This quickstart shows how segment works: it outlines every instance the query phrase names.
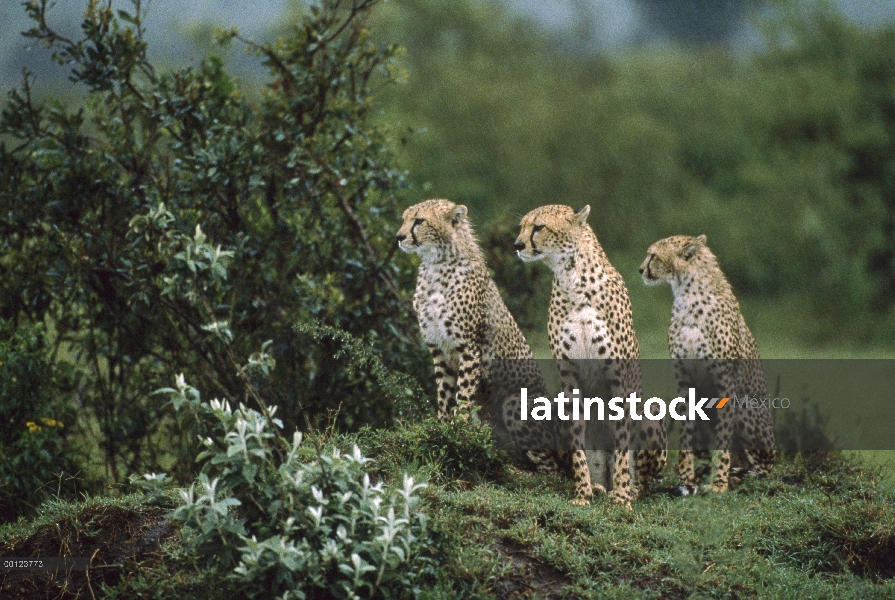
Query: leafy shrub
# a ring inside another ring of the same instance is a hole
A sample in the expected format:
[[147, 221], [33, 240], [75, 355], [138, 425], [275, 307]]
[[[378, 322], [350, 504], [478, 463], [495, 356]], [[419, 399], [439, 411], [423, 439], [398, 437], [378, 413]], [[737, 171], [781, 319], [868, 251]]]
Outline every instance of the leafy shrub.
[[[297, 333], [310, 335], [315, 341], [330, 340], [341, 345], [332, 356], [336, 359], [345, 359], [346, 374], [353, 377], [371, 377], [380, 390], [391, 398], [394, 404], [393, 415], [396, 419], [413, 419], [418, 420], [427, 412], [426, 407], [431, 404], [431, 395], [427, 395], [417, 380], [407, 374], [390, 371], [380, 357], [371, 347], [369, 340], [372, 335], [366, 335], [362, 338], [356, 337], [341, 329], [313, 323], [296, 323], [294, 327]], [[341, 404], [335, 411], [341, 410]]]
[[403, 185], [380, 127], [370, 124], [372, 90], [391, 81], [393, 47], [372, 42], [364, 21], [376, 0], [341, 0], [312, 3], [276, 42], [265, 44], [242, 39], [236, 31], [221, 32], [220, 42], [245, 44], [271, 72], [262, 94], [244, 92], [215, 55], [170, 73], [155, 69], [143, 38], [145, 1], [117, 10], [106, 2], [88, 2], [79, 35], [71, 39], [56, 32], [47, 0], [24, 3], [35, 26], [24, 35], [49, 47], [87, 97], [75, 106], [39, 101], [32, 92], [33, 77], [27, 73], [20, 88], [9, 92], [0, 125], [0, 315], [36, 322], [52, 320], [57, 337], [79, 349], [77, 365], [85, 371], [82, 399], [99, 435], [99, 446], [114, 480], [126, 473], [158, 468], [175, 448], [173, 475], [186, 479], [194, 462], [189, 442], [150, 392], [164, 385], [169, 373], [183, 371], [203, 388], [242, 398], [246, 379], [233, 371], [234, 356], [246, 356], [264, 340], [273, 340], [267, 352], [283, 366], [263, 382], [265, 396], [278, 405], [288, 426], [325, 414], [333, 397], [346, 398], [338, 419], [343, 427], [388, 423], [392, 399], [361, 373], [350, 377], [346, 365], [333, 357], [338, 344], [330, 339], [312, 346], [296, 339], [293, 321], [327, 323], [363, 337], [390, 368], [418, 375], [428, 367], [405, 291], [412, 288], [410, 262], [395, 251], [394, 232], [400, 220], [393, 193]]
[[67, 393], [74, 393], [74, 378], [71, 370], [47, 359], [43, 325], [13, 327], [0, 319], [0, 437], [0, 520], [11, 520], [28, 512], [52, 495], [71, 496], [77, 491], [81, 458], [68, 442], [68, 436], [75, 421], [75, 410], [65, 399]]
[[[275, 406], [264, 414], [241, 405], [234, 411], [226, 401], [201, 402], [198, 392], [178, 376], [176, 389], [167, 389], [178, 412], [190, 412], [209, 425], [203, 453], [198, 457], [203, 466], [197, 481], [183, 494], [183, 502], [172, 515], [183, 523], [188, 546], [212, 564], [228, 572], [248, 597], [307, 598], [394, 598], [416, 596], [416, 582], [427, 566], [421, 552], [427, 536], [426, 517], [417, 507], [417, 491], [426, 486], [405, 475], [401, 487], [372, 482], [365, 466], [367, 460], [356, 446], [350, 453], [305, 442], [297, 431], [289, 443], [279, 434], [283, 424], [273, 417]], [[143, 488], [157, 491], [164, 478], [151, 474], [142, 480], [131, 479]]]

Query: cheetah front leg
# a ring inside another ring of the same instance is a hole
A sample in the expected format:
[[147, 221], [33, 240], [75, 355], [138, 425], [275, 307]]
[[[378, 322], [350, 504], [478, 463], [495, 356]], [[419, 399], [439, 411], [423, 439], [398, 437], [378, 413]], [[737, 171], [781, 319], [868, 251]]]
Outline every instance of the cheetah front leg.
[[[654, 421], [646, 417], [645, 403], [643, 420], [638, 424], [630, 423], [629, 435], [632, 447], [636, 444], [638, 449], [636, 453], [632, 453], [635, 458], [633, 471], [636, 475], [636, 480], [633, 486], [635, 496], [641, 496], [647, 493], [648, 486], [658, 478], [667, 461], [667, 431], [663, 420]], [[625, 372], [628, 388], [642, 393], [642, 376], [639, 361], [626, 360], [624, 364]]]
[[[736, 422], [735, 404], [728, 402], [728, 410], [718, 410], [718, 420], [716, 439], [717, 449], [712, 453], [713, 457], [712, 471], [713, 475], [712, 481], [707, 490], [717, 493], [728, 491], [730, 487], [731, 445], [733, 438], [733, 429]], [[720, 385], [724, 397], [731, 397], [735, 395], [734, 376], [735, 364], [730, 360], [721, 362]]]
[[[598, 484], [593, 487], [587, 455], [585, 451], [586, 441], [585, 421], [581, 420], [576, 421], [572, 420], [568, 425], [568, 439], [575, 493], [572, 503], [576, 505], [587, 505], [595, 491], [599, 493], [606, 493], [605, 487]], [[573, 390], [580, 388], [579, 379], [579, 366], [565, 355], [557, 360], [561, 382], [561, 387], [567, 398], [572, 397]]]
[[[677, 471], [679, 479], [679, 487], [674, 491], [675, 495], [683, 496], [692, 495], [697, 493], [695, 463], [696, 453], [693, 448], [695, 439], [693, 423], [689, 421], [683, 421], [681, 424], [679, 457], [677, 467]], [[684, 397], [680, 390], [679, 395]]]
[[651, 483], [659, 478], [667, 462], [667, 432], [664, 422], [647, 420], [645, 416], [640, 425], [641, 436], [641, 446], [637, 453], [636, 468], [638, 486], [642, 492]]
[[695, 453], [692, 449], [694, 441], [693, 428], [690, 422], [684, 420], [681, 425], [679, 458], [677, 466], [677, 470], [679, 479], [679, 487], [674, 491], [675, 495], [684, 496], [696, 494]]
[[[629, 508], [634, 497], [632, 488], [631, 465], [631, 459], [630, 418], [627, 416], [616, 423], [614, 446], [614, 466], [612, 475], [613, 485], [611, 496], [614, 501]], [[620, 390], [615, 390], [620, 393], [613, 396], [623, 397]]]
[[[632, 420], [629, 415], [625, 415], [621, 420], [615, 422], [615, 426], [613, 438], [614, 457], [612, 473], [612, 491], [610, 495], [614, 502], [618, 503], [630, 508], [634, 497], [632, 482], [632, 460], [631, 447]], [[632, 392], [640, 393], [640, 380], [639, 375], [631, 370], [633, 366], [629, 359], [607, 359], [601, 363], [602, 379], [608, 382], [609, 395], [614, 398], [625, 398]]]
[[[750, 474], [759, 477], [767, 476], [771, 472], [776, 456], [776, 446], [773, 421], [770, 409], [761, 408], [748, 413], [753, 418], [743, 421], [743, 425], [738, 424], [740, 437], [744, 443], [745, 453]], [[744, 360], [742, 369], [746, 372], [745, 378], [750, 381], [753, 395], [760, 397], [768, 397], [767, 387], [760, 359], [755, 358]]]
[[449, 408], [453, 402], [454, 397], [456, 390], [456, 380], [455, 373], [445, 359], [444, 354], [441, 349], [434, 345], [429, 344], [429, 348], [432, 356], [436, 382], [437, 394], [437, 415], [439, 420], [444, 421], [449, 420]]
[[[631, 503], [634, 497], [631, 482], [631, 475], [630, 471], [631, 457], [627, 446], [618, 446], [614, 452], [613, 489], [610, 495], [615, 502], [631, 508]], [[619, 442], [628, 439], [628, 428], [620, 424], [617, 430], [616, 440]]]
[[664, 422], [644, 421], [639, 425], [642, 432], [640, 449], [636, 453], [636, 467], [638, 494], [645, 493], [648, 486], [654, 481], [658, 479], [667, 462], [667, 433]]
[[[673, 490], [673, 495], [680, 496], [688, 496], [697, 493], [695, 463], [696, 454], [694, 451], [695, 433], [694, 422], [683, 420], [681, 424], [677, 470], [679, 481], [679, 486]], [[675, 359], [673, 363], [677, 382], [678, 397], [686, 398], [690, 387], [694, 386], [687, 374], [687, 361]]]
[[772, 448], [768, 450], [755, 450], [746, 452], [750, 467], [750, 474], [756, 477], [765, 477], [769, 475], [773, 467], [776, 456], [776, 450]]
[[776, 456], [775, 442], [773, 424], [769, 413], [760, 414], [757, 422], [746, 428], [745, 443], [747, 449], [745, 452], [751, 474], [758, 477], [766, 476], [771, 473]]
[[[589, 466], [586, 454], [583, 448], [578, 448], [571, 451], [572, 459], [573, 480], [575, 485], [575, 494], [572, 500], [572, 504], [581, 506], [588, 505], [593, 494], [594, 489], [591, 483]], [[598, 491], [605, 494], [605, 488], [598, 486]]]
[[458, 347], [458, 352], [460, 356], [459, 365], [456, 376], [456, 406], [455, 411], [459, 418], [465, 419], [471, 416], [474, 403], [474, 398], [479, 388], [481, 377], [481, 353], [478, 348], [470, 344], [463, 344]]

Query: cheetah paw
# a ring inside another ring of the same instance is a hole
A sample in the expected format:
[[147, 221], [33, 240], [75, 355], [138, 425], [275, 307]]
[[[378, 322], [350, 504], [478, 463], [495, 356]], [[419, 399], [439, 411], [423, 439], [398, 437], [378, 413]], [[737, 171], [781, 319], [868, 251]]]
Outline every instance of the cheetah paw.
[[621, 505], [629, 509], [632, 508], [632, 499], [630, 493], [626, 492], [614, 491], [609, 495], [614, 503]]

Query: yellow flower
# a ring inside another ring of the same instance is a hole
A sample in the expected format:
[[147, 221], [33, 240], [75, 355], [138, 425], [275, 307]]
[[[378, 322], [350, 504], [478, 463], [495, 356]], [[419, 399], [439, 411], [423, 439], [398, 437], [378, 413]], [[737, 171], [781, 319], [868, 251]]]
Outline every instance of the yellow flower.
[[65, 425], [61, 422], [51, 418], [41, 418], [40, 420], [46, 425], [50, 427], [57, 427], [61, 428]]
[[29, 432], [33, 432], [43, 429], [33, 421], [29, 421], [25, 423], [27, 428], [28, 428]]

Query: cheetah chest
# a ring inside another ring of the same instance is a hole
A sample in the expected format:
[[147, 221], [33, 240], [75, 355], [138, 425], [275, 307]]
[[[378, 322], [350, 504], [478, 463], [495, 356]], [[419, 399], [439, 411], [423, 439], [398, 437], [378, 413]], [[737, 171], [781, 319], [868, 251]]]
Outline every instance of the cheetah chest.
[[700, 359], [708, 357], [710, 353], [710, 344], [703, 328], [695, 324], [685, 324], [680, 326], [674, 338], [675, 354], [677, 358]]
[[609, 338], [609, 329], [607, 323], [596, 310], [590, 307], [583, 307], [569, 313], [560, 325], [559, 332], [559, 342], [564, 353], [568, 357], [574, 359], [583, 359], [604, 358], [608, 356], [610, 347]]
[[449, 348], [455, 340], [454, 330], [451, 317], [452, 313], [450, 304], [446, 295], [442, 291], [426, 290], [421, 290], [416, 299], [417, 309], [421, 332], [424, 341], [440, 348]]
[[419, 280], [414, 302], [418, 317], [423, 340], [428, 344], [436, 347], [449, 354], [460, 344], [476, 338], [475, 332], [480, 324], [475, 321], [478, 298], [476, 293], [478, 282], [474, 272], [464, 269], [445, 270], [430, 271]]

